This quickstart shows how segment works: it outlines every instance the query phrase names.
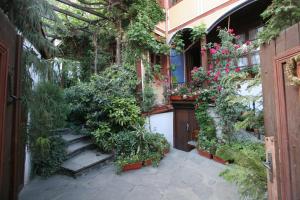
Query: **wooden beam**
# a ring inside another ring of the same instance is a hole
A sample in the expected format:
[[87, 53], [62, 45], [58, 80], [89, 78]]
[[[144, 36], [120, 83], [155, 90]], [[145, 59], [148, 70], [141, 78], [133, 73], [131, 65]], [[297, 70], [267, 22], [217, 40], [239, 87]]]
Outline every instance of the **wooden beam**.
[[83, 6], [80, 5], [72, 2], [68, 0], [55, 0], [61, 3], [65, 4], [80, 10], [94, 15], [108, 20], [108, 18], [102, 14], [90, 8]]
[[83, 4], [91, 6], [98, 5], [103, 5], [108, 6], [109, 4], [107, 1], [94, 3], [87, 2], [86, 0], [76, 0], [79, 2]]
[[97, 22], [93, 20], [90, 20], [77, 14], [71, 12], [66, 10], [64, 10], [56, 6], [52, 5], [54, 11], [64, 14], [77, 19], [88, 23], [93, 23]]

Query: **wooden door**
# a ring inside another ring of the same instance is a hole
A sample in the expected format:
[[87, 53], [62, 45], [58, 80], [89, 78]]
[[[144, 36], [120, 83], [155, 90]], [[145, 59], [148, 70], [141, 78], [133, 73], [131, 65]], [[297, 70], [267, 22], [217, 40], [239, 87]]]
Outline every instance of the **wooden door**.
[[194, 130], [198, 129], [198, 126], [195, 118], [194, 107], [192, 102], [187, 103], [181, 102], [183, 103], [179, 103], [173, 104], [174, 108], [174, 132], [173, 136], [174, 140], [174, 148], [185, 151], [189, 151], [194, 148], [192, 146], [187, 143], [191, 140], [192, 140], [192, 134]]
[[[300, 200], [300, 128], [300, 86], [295, 86], [291, 85], [287, 77], [286, 69], [289, 61], [297, 55], [300, 56], [300, 46], [287, 51], [275, 58], [275, 94], [276, 112], [280, 113], [277, 117], [277, 128], [279, 132], [278, 143], [279, 147], [280, 173], [281, 183], [280, 181], [281, 192], [283, 199], [290, 200]], [[300, 70], [300, 60], [298, 63], [298, 70]], [[297, 68], [295, 65], [295, 71]]]
[[17, 34], [15, 29], [4, 14], [0, 11], [0, 200], [16, 200], [19, 192], [21, 189], [23, 184], [24, 160], [25, 149], [21, 129], [21, 118], [20, 85], [21, 77], [20, 64], [23, 39]]
[[264, 103], [264, 113], [265, 127], [266, 143], [267, 159], [273, 167], [270, 168], [268, 175], [268, 194], [270, 200], [300, 200], [300, 110], [300, 95], [299, 86], [291, 86], [288, 81], [285, 71], [286, 65], [289, 60], [300, 53], [300, 22], [281, 32], [279, 36], [268, 44], [261, 46], [261, 56], [262, 76]]

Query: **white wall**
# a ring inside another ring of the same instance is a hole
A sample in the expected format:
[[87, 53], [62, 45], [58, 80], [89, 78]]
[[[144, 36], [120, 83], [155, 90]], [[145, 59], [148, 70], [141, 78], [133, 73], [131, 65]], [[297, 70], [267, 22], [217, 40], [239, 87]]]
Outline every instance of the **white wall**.
[[[166, 112], [168, 113], [156, 114], [150, 116], [151, 131], [163, 134], [171, 145], [172, 147], [173, 145], [173, 112]], [[147, 121], [146, 128], [149, 129], [149, 121], [147, 117]]]

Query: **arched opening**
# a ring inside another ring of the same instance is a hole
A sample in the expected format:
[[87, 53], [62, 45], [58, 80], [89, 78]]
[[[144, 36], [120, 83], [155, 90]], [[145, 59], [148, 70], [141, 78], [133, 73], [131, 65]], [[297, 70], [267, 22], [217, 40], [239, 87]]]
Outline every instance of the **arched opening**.
[[[170, 54], [170, 61], [172, 72], [172, 84], [181, 84], [188, 83], [192, 80], [191, 79], [190, 73], [193, 68], [193, 67], [198, 66], [197, 67], [201, 66], [201, 45], [199, 40], [193, 41], [192, 36], [192, 30], [191, 28], [187, 28], [179, 31], [175, 34], [174, 35], [171, 40], [170, 43], [172, 47]], [[174, 40], [181, 40], [182, 44], [182, 48], [179, 52], [176, 46], [176, 41]]]

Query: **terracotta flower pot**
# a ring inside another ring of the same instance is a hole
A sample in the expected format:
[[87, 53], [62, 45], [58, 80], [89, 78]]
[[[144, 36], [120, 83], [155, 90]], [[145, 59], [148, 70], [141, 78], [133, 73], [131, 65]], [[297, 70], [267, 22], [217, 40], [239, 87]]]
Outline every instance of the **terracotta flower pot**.
[[208, 152], [204, 150], [198, 149], [198, 154], [209, 159], [212, 159], [212, 154], [211, 154]]
[[126, 171], [138, 169], [142, 168], [142, 162], [139, 162], [135, 163], [130, 163], [123, 166], [123, 171]]
[[215, 155], [213, 155], [213, 160], [224, 165], [225, 165], [229, 162], [227, 161], [226, 161], [219, 157]]
[[182, 100], [182, 96], [170, 96], [170, 100], [173, 101], [177, 101]]
[[143, 162], [144, 166], [148, 166], [152, 165], [152, 161], [153, 160], [150, 159], [146, 160]]

